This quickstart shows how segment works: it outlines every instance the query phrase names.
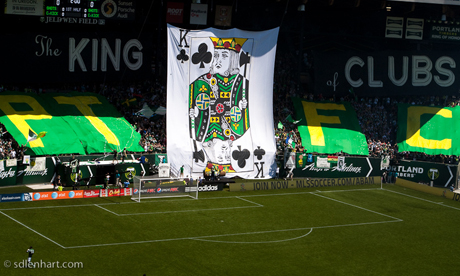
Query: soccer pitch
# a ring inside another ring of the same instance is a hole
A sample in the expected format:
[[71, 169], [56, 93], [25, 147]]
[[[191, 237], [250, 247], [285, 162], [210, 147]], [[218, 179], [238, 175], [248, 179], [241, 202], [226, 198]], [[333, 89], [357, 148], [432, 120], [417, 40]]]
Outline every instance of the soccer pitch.
[[[460, 203], [393, 185], [383, 186], [365, 186], [239, 192], [201, 192], [198, 199], [183, 198], [153, 199], [134, 202], [127, 197], [65, 200], [57, 201], [1, 203], [0, 207], [1, 275], [144, 275], [376, 275], [449, 275], [459, 271], [460, 265], [456, 260], [460, 252], [456, 237], [460, 224]], [[30, 246], [36, 250], [32, 260], [36, 268], [19, 268], [27, 257], [26, 249]]]

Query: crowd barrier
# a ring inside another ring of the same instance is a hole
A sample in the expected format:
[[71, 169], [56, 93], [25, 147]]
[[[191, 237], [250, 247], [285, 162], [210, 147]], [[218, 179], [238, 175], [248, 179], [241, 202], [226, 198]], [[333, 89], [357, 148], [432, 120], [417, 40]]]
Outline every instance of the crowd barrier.
[[[70, 156], [63, 157], [31, 157], [30, 164], [25, 164], [20, 160], [0, 160], [0, 186], [10, 186], [41, 183], [50, 183], [57, 174], [61, 175], [62, 181], [68, 185], [75, 183], [69, 168], [63, 165], [71, 160]], [[331, 157], [330, 168], [319, 167], [313, 158], [309, 158], [308, 154], [295, 153], [295, 161], [294, 178], [334, 179], [353, 178], [364, 178], [381, 177], [386, 169], [382, 169], [382, 162], [381, 158], [361, 157], [344, 157], [340, 165], [336, 158]], [[167, 154], [129, 154], [123, 163], [120, 159], [113, 161], [113, 154], [105, 155], [76, 156], [80, 161], [80, 177], [86, 179], [91, 179], [90, 185], [100, 184], [104, 183], [103, 177], [108, 172], [113, 173], [118, 169], [121, 181], [130, 180], [136, 175], [149, 175], [149, 169], [152, 164], [159, 165], [163, 160], [167, 161]], [[401, 160], [390, 163], [389, 171], [398, 173], [397, 178], [435, 187], [446, 188], [456, 184], [458, 177], [458, 165], [417, 161], [407, 160]], [[281, 164], [279, 177], [284, 178], [288, 172]], [[142, 158], [143, 162], [138, 162]]]
[[375, 177], [335, 178], [322, 178], [302, 179], [288, 180], [278, 179], [274, 179], [263, 181], [241, 181], [237, 183], [229, 183], [229, 191], [244, 191], [267, 190], [277, 190], [284, 189], [305, 188], [332, 187], [348, 186], [363, 185], [380, 184], [381, 178], [382, 177], [376, 176]]
[[434, 187], [418, 183], [415, 183], [407, 180], [401, 179], [396, 180], [396, 185], [401, 186], [408, 188], [426, 193], [432, 194], [438, 196], [444, 197], [455, 201], [460, 201], [460, 193], [459, 193], [454, 192], [449, 190], [451, 189]]
[[[72, 156], [60, 156], [58, 157], [30, 157], [29, 164], [25, 163], [21, 160], [16, 159], [0, 160], [0, 186], [10, 186], [43, 183], [50, 183], [57, 174], [61, 175], [62, 182], [71, 184], [74, 180], [64, 164], [71, 160]], [[75, 157], [85, 166], [80, 166], [81, 173], [80, 177], [85, 178], [91, 178], [91, 185], [103, 183], [103, 181], [98, 183], [107, 171], [113, 172], [117, 170], [120, 172], [127, 172], [127, 174], [120, 174], [122, 182], [135, 175], [149, 175], [149, 167], [153, 164], [157, 165], [167, 158], [166, 154], [130, 154], [125, 158], [124, 164], [118, 155], [118, 160], [114, 161], [113, 153], [108, 155], [88, 155]], [[144, 162], [140, 162], [142, 155]], [[115, 166], [107, 169], [107, 165], [111, 166]]]
[[[329, 168], [323, 168], [318, 166], [313, 158], [307, 154], [295, 153], [295, 161], [294, 178], [329, 178], [333, 179], [340, 178], [357, 178], [383, 177], [385, 170], [388, 175], [394, 176], [397, 172], [397, 178], [428, 185], [435, 187], [449, 187], [456, 184], [457, 178], [458, 165], [407, 160], [391, 161], [389, 168], [382, 168], [382, 159], [369, 157], [344, 157], [343, 162], [340, 166], [336, 158], [329, 156], [328, 159], [332, 160]], [[280, 178], [286, 177], [289, 169], [285, 168], [280, 168]], [[392, 181], [387, 178], [387, 182]]]
[[28, 201], [60, 200], [61, 199], [79, 199], [83, 198], [106, 197], [126, 196], [130, 196], [134, 193], [132, 188], [118, 188], [116, 189], [101, 189], [81, 190], [61, 191], [39, 192], [22, 193], [8, 194], [4, 194], [0, 195], [0, 202]]

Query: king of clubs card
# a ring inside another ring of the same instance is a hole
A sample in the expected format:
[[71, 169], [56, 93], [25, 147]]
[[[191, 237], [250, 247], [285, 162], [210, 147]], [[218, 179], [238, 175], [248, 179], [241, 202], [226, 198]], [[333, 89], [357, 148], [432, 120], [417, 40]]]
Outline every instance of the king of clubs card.
[[[200, 75], [189, 84], [189, 122], [190, 136], [194, 148], [193, 159], [193, 172], [200, 172], [207, 168], [216, 168], [227, 173], [232, 173], [253, 170], [252, 162], [241, 162], [241, 160], [249, 159], [252, 151], [252, 141], [250, 132], [249, 109], [249, 79], [246, 75], [250, 60], [249, 53], [244, 51], [243, 47], [248, 39], [232, 37], [228, 38], [209, 37], [211, 43], [200, 43], [197, 54], [204, 58], [211, 58], [209, 72]], [[208, 46], [212, 49], [213, 53], [207, 52]]]

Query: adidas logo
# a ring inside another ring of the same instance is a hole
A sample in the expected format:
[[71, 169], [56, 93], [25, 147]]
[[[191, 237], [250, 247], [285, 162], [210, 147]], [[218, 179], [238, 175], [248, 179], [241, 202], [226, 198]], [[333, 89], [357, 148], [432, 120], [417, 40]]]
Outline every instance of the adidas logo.
[[218, 186], [216, 185], [212, 186], [214, 185], [203, 185], [205, 186], [198, 187], [198, 191], [216, 191], [218, 190]]

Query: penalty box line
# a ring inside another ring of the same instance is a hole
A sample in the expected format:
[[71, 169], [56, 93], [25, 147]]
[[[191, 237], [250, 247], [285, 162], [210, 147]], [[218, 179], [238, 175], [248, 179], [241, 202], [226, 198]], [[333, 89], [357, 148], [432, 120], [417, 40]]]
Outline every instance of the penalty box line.
[[[308, 233], [291, 239], [277, 241], [263, 242], [256, 242], [258, 243], [265, 243], [282, 242], [286, 241], [295, 240], [307, 236], [311, 233], [313, 229], [321, 229], [345, 227], [360, 226], [370, 225], [383, 224], [398, 222], [402, 222], [404, 220], [384, 214], [355, 205], [345, 202], [327, 197], [319, 194], [315, 192], [307, 192], [304, 194], [311, 194], [330, 200], [338, 202], [343, 204], [386, 217], [393, 219], [386, 221], [367, 222], [347, 224], [309, 227], [285, 229], [262, 231], [235, 233], [212, 235], [193, 237], [172, 238], [168, 239], [162, 239], [142, 241], [138, 241], [118, 243], [99, 244], [91, 245], [86, 245], [67, 247], [69, 249], [81, 248], [96, 247], [112, 246], [121, 245], [142, 244], [147, 243], [162, 242], [186, 240], [192, 240], [208, 242], [217, 242], [208, 239], [226, 237], [247, 235], [264, 234], [284, 232], [293, 231], [301, 231], [310, 230]], [[263, 207], [263, 205], [254, 202], [237, 196], [235, 197]], [[245, 242], [250, 244], [255, 242]], [[285, 194], [279, 194], [282, 195], [287, 195]], [[243, 243], [241, 242], [235, 242], [238, 243]]]
[[[383, 224], [403, 221], [403, 220], [396, 218], [377, 212], [358, 206], [323, 196], [313, 192], [306, 192], [308, 193], [344, 204], [394, 219], [393, 221], [387, 221], [369, 222], [348, 224], [310, 227], [289, 229], [272, 230], [240, 233], [233, 233], [217, 235], [213, 235], [190, 237], [174, 238], [142, 241], [138, 241], [118, 243], [98, 244], [91, 245], [71, 246], [65, 247], [44, 235], [0, 211], [5, 216], [33, 232], [53, 243], [64, 249], [71, 249], [93, 247], [98, 247], [120, 245], [141, 244], [146, 243], [161, 242], [187, 240], [201, 240], [213, 238], [228, 237], [232, 236], [249, 235], [268, 233], [274, 233], [292, 231], [310, 230], [309, 234], [312, 229], [319, 229], [343, 227], [358, 226], [378, 224]], [[246, 201], [257, 206], [238, 207], [226, 208], [204, 209], [198, 211], [207, 210], [235, 209], [242, 208], [265, 207], [264, 206], [255, 202], [236, 196], [235, 198]], [[100, 206], [97, 204], [93, 204], [89, 206], [95, 206], [115, 215], [123, 216]], [[183, 212], [181, 211], [170, 211], [173, 212]], [[189, 210], [184, 212], [190, 212]]]
[[[318, 193], [316, 192], [307, 191], [305, 192], [299, 192], [268, 194], [249, 195], [235, 196], [228, 196], [209, 198], [203, 198], [199, 200], [208, 200], [221, 199], [236, 198], [247, 201], [255, 205], [259, 205], [262, 207], [263, 205], [246, 199], [244, 198], [253, 197], [259, 197], [280, 196], [284, 196], [304, 194]], [[49, 209], [61, 208], [65, 208], [94, 207], [95, 204], [74, 204], [74, 205], [44, 206], [24, 207], [14, 208], [10, 208], [0, 209], [0, 211], [28, 210]], [[105, 202], [106, 203], [96, 203], [96, 205], [102, 206], [111, 205], [136, 204], [149, 204], [154, 202], [152, 201], [147, 202], [143, 201], [144, 202], [120, 202], [112, 203], [114, 202], [109, 203]], [[321, 193], [340, 192], [364, 191], [371, 190], [382, 190], [379, 188], [371, 188], [369, 189], [352, 189], [342, 190], [324, 191], [320, 191]], [[180, 201], [178, 200], [169, 200], [172, 201]], [[189, 200], [195, 200], [194, 198]], [[184, 200], [183, 198], [179, 200]]]
[[[55, 244], [61, 248], [66, 249], [86, 247], [93, 247], [111, 245], [130, 244], [165, 241], [194, 239], [209, 238], [209, 236], [197, 237], [190, 237], [174, 239], [158, 240], [146, 241], [134, 242], [122, 243], [106, 244], [98, 245], [80, 246], [76, 246], [66, 247], [62, 245], [41, 233], [35, 230], [23, 223], [17, 220], [1, 211], [0, 212], [1, 214], [20, 225], [33, 232], [45, 239]], [[117, 216], [137, 215], [146, 214], [173, 213], [197, 211], [219, 210], [230, 209], [251, 208], [260, 207], [264, 207], [263, 205], [238, 197], [234, 197], [243, 201], [248, 202], [255, 205], [255, 206], [234, 207], [228, 208], [201, 209], [197, 210], [172, 211], [164, 212], [142, 213], [134, 214], [120, 214], [116, 213], [96, 204], [89, 205], [85, 205], [85, 207], [90, 206], [94, 206]], [[18, 208], [16, 209], [5, 209], [7, 210], [30, 209], [28, 208]], [[80, 207], [82, 206], [75, 205], [69, 207]]]
[[[88, 245], [66, 247], [60, 244], [44, 235], [21, 222], [4, 213], [3, 211], [25, 209], [41, 209], [40, 207], [36, 208], [16, 208], [0, 210], [0, 213], [10, 219], [29, 230], [64, 249], [69, 249], [91, 247], [95, 247], [119, 245], [137, 244], [168, 241], [189, 240], [196, 240], [231, 236], [269, 233], [315, 229], [331, 228], [352, 226], [356, 226], [377, 224], [381, 224], [404, 221], [403, 220], [377, 212], [358, 206], [323, 196], [319, 195], [315, 192], [305, 192], [305, 194], [311, 194], [351, 206], [374, 213], [394, 219], [393, 221], [389, 221], [371, 222], [350, 224], [336, 225], [312, 227], [291, 229], [287, 229], [266, 231], [239, 233], [205, 236], [164, 239], [143, 241], [139, 241], [119, 243]], [[237, 209], [240, 208], [265, 207], [264, 206], [255, 202], [236, 196], [235, 198], [246, 201], [257, 206], [210, 209], [202, 209], [205, 210]], [[121, 215], [111, 211], [96, 204], [83, 205], [84, 206], [95, 206], [120, 217]], [[286, 194], [273, 194], [269, 196], [278, 195], [286, 195], [299, 194], [297, 193], [288, 193]], [[73, 205], [74, 206], [58, 206], [61, 207], [82, 207], [82, 205]], [[110, 205], [112, 204], [103, 203], [100, 205]], [[232, 197], [224, 197], [228, 199]], [[52, 208], [57, 206], [49, 206]], [[253, 197], [251, 196], [243, 196], [246, 197]]]
[[235, 197], [227, 197], [230, 198], [236, 198], [242, 201], [248, 202], [249, 203], [253, 205], [254, 206], [249, 206], [227, 207], [218, 208], [202, 209], [188, 210], [166, 211], [149, 212], [143, 213], [136, 213], [120, 214], [103, 207], [97, 204], [93, 205], [97, 207], [108, 212], [117, 216], [128, 216], [143, 215], [158, 214], [179, 213], [195, 212], [204, 211], [209, 211], [228, 210], [232, 210], [250, 208], [264, 207], [263, 205], [243, 198], [237, 196]]
[[[285, 232], [296, 231], [300, 231], [311, 230], [306, 234], [305, 234], [300, 237], [304, 237], [311, 233], [312, 229], [321, 229], [334, 228], [345, 227], [360, 226], [382, 224], [393, 223], [398, 221], [395, 220], [391, 221], [387, 221], [369, 222], [348, 224], [336, 225], [322, 226], [318, 226], [298, 228], [284, 229], [275, 230], [259, 231], [249, 232], [233, 233], [216, 235], [212, 235], [191, 237], [186, 237], [163, 239], [141, 241], [125, 242], [115, 243], [99, 244], [89, 245], [71, 246], [64, 248], [67, 249], [86, 248], [93, 247], [116, 246], [123, 245], [142, 244], [147, 243], [164, 242], [175, 241], [188, 240], [205, 241], [209, 242], [210, 241], [205, 239], [216, 238], [227, 237], [247, 235], [264, 234]], [[292, 239], [284, 240], [282, 241], [287, 241], [291, 240], [298, 239], [298, 237]], [[266, 243], [272, 243], [273, 241], [269, 242], [263, 242]], [[246, 242], [250, 244], [255, 242]]]

